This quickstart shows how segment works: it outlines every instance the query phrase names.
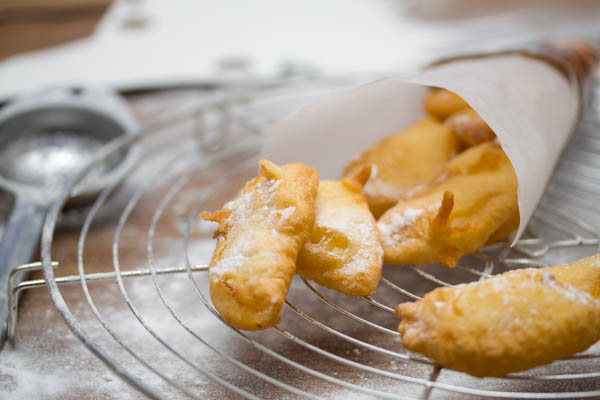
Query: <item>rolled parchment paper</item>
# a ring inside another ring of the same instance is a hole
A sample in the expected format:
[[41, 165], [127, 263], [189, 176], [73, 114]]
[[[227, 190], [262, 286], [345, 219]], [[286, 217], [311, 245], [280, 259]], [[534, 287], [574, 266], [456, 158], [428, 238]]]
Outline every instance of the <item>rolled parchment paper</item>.
[[262, 156], [278, 163], [300, 161], [318, 169], [321, 178], [338, 178], [346, 164], [355, 156], [384, 137], [404, 129], [423, 115], [423, 99], [428, 87], [439, 87], [457, 93], [486, 121], [497, 137], [514, 168], [518, 179], [518, 200], [520, 215], [520, 225], [513, 242], [519, 238], [533, 213], [557, 162], [558, 158], [576, 123], [580, 112], [584, 106], [591, 73], [596, 65], [596, 56], [592, 48], [581, 42], [553, 41], [527, 48], [494, 53], [464, 56], [443, 60], [414, 74], [389, 78], [365, 85], [308, 107], [284, 118], [272, 127], [262, 150]]

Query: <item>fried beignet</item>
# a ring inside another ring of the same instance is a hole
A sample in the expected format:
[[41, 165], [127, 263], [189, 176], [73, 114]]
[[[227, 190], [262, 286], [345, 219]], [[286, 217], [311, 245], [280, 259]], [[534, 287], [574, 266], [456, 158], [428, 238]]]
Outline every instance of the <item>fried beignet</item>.
[[578, 289], [586, 292], [596, 299], [600, 298], [600, 254], [594, 256], [578, 260], [570, 264], [546, 268], [560, 283], [572, 285]]
[[[600, 286], [600, 254], [566, 266], [536, 269], [515, 270], [490, 278], [485, 281], [436, 289], [425, 295], [423, 300], [400, 304], [396, 309], [396, 315], [402, 318], [398, 329], [406, 349], [424, 354], [441, 365], [465, 372], [477, 377], [500, 376], [550, 363], [555, 360], [583, 351], [600, 339], [600, 301], [596, 299]], [[584, 281], [579, 279], [581, 273], [592, 280]]]
[[367, 164], [373, 164], [373, 173], [364, 188], [372, 214], [377, 218], [400, 200], [407, 199], [417, 190], [437, 176], [444, 164], [460, 151], [460, 142], [445, 124], [429, 118], [417, 122], [404, 131], [385, 138], [376, 145], [362, 153], [358, 158], [347, 165], [344, 172], [344, 177], [349, 177], [355, 175]]
[[367, 165], [356, 176], [338, 181], [320, 181], [316, 204], [316, 218], [315, 227], [311, 237], [303, 246], [297, 260], [297, 272], [302, 276], [324, 286], [352, 296], [368, 296], [375, 291], [381, 276], [383, 253], [375, 220], [369, 210], [367, 200], [361, 189], [371, 174], [371, 167]]
[[280, 167], [262, 158], [259, 162], [260, 174], [248, 183], [235, 199], [229, 202], [219, 211], [213, 213], [205, 212], [200, 214], [204, 219], [220, 223], [215, 234], [217, 245], [209, 265], [210, 293], [213, 304], [225, 321], [236, 328], [248, 330], [266, 329], [278, 323], [286, 294], [296, 269], [296, 260], [299, 250], [312, 233], [315, 217], [314, 205], [317, 194], [318, 178], [316, 170], [296, 162]]
[[384, 214], [379, 220], [377, 225], [381, 234], [385, 263], [404, 264], [415, 264], [439, 262], [448, 267], [454, 267], [461, 256], [472, 253], [485, 244], [499, 239], [518, 227], [519, 219], [517, 197], [517, 179], [510, 161], [498, 144], [488, 142], [468, 149], [447, 163], [439, 177], [433, 181], [431, 185], [418, 192], [409, 200], [399, 203]]
[[473, 110], [469, 108], [457, 112], [453, 114], [445, 120], [445, 124], [449, 127], [463, 144], [466, 147], [471, 147], [487, 141], [495, 140], [496, 136], [494, 133], [484, 120]]
[[470, 107], [461, 97], [454, 93], [444, 89], [434, 88], [425, 96], [424, 103], [424, 108], [429, 115], [437, 119], [442, 121], [444, 120], [456, 112]]

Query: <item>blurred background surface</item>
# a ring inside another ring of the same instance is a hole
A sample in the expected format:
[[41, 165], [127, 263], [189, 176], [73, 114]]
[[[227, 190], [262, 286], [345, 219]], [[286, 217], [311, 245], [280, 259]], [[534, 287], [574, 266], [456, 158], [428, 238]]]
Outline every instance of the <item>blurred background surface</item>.
[[55, 0], [51, 1], [35, 0], [6, 0], [0, 3], [0, 61], [20, 53], [32, 51], [56, 45], [89, 35], [93, 32], [94, 28], [110, 4], [111, 0]]
[[597, 37], [600, 3], [593, 1], [499, 1], [481, 2], [470, 0], [441, 1], [437, 0], [417, 1], [363, 0], [348, 2], [339, 0], [319, 1], [265, 0], [253, 3], [230, 0], [217, 2], [185, 0], [166, 2], [155, 0], [84, 0], [26, 1], [6, 0], [0, 6], [0, 71], [0, 98], [6, 98], [26, 90], [57, 83], [82, 83], [107, 85], [126, 90], [188, 85], [239, 85], [299, 74], [310, 75], [371, 74], [385, 75], [410, 71], [433, 59], [452, 54], [497, 48], [547, 36]]

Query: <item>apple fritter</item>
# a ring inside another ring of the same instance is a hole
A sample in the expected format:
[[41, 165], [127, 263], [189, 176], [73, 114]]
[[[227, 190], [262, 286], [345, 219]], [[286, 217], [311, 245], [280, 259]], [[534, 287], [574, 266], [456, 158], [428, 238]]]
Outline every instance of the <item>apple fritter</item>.
[[453, 114], [445, 120], [445, 124], [450, 128], [465, 147], [471, 147], [487, 141], [495, 140], [496, 135], [482, 118], [473, 110], [469, 108], [457, 112]]
[[380, 216], [388, 209], [394, 206], [398, 201], [410, 198], [414, 192], [426, 185], [438, 175], [444, 164], [458, 153], [461, 149], [461, 144], [449, 128], [442, 123], [433, 119], [429, 118], [417, 122], [404, 131], [397, 133], [385, 138], [373, 147], [366, 150], [346, 166], [344, 173], [345, 178], [356, 174], [367, 164], [371, 164], [373, 168], [372, 176], [365, 185], [364, 189], [371, 211], [376, 218]]
[[383, 253], [375, 220], [369, 210], [367, 200], [362, 190], [363, 186], [371, 174], [371, 167], [367, 164], [355, 176], [339, 180], [328, 180], [319, 182], [319, 191], [316, 202], [316, 218], [315, 227], [311, 237], [304, 245], [297, 259], [297, 272], [302, 276], [324, 286], [352, 296], [368, 296], [375, 291], [381, 276]]
[[519, 219], [517, 197], [517, 179], [509, 159], [498, 144], [491, 142], [486, 142], [466, 150], [445, 165], [441, 173], [432, 183], [417, 193], [409, 200], [399, 203], [384, 214], [379, 220], [377, 225], [381, 234], [385, 263], [402, 264], [418, 264], [439, 262], [448, 267], [454, 267], [461, 256], [472, 253], [484, 245], [500, 239], [518, 227]]
[[293, 163], [280, 167], [262, 158], [259, 162], [260, 174], [249, 182], [237, 196], [219, 211], [212, 213], [202, 211], [201, 215], [204, 219], [220, 223], [215, 234], [217, 245], [209, 265], [210, 293], [213, 304], [225, 321], [236, 328], [248, 330], [266, 329], [278, 323], [287, 292], [296, 269], [296, 258], [302, 246], [312, 233], [315, 217], [314, 203], [317, 195], [318, 177], [316, 170], [298, 163]]
[[437, 288], [424, 296], [423, 300], [400, 304], [396, 309], [396, 315], [402, 318], [398, 329], [406, 349], [424, 354], [443, 366], [462, 371], [477, 377], [500, 376], [550, 363], [555, 360], [583, 351], [600, 339], [600, 267], [600, 254], [564, 266], [515, 270], [478, 282], [450, 287]]
[[469, 108], [470, 107], [461, 97], [454, 93], [444, 89], [434, 88], [426, 94], [424, 101], [424, 108], [429, 115], [441, 121], [443, 121], [451, 115], [458, 111]]

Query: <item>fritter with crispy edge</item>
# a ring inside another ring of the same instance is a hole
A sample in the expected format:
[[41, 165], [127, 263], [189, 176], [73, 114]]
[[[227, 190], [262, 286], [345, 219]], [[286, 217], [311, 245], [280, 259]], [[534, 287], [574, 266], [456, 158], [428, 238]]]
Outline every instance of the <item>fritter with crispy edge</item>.
[[600, 339], [600, 267], [600, 254], [568, 265], [547, 268], [514, 270], [479, 282], [436, 289], [424, 296], [423, 300], [400, 304], [396, 309], [396, 315], [402, 318], [398, 329], [406, 349], [423, 354], [444, 366], [479, 377], [490, 376], [497, 377], [546, 364], [584, 350]]
[[364, 190], [372, 213], [377, 218], [399, 201], [409, 199], [414, 192], [426, 185], [438, 175], [443, 166], [461, 150], [461, 144], [449, 128], [442, 123], [431, 118], [418, 121], [404, 131], [386, 137], [373, 147], [366, 150], [346, 166], [343, 177], [349, 177], [357, 174], [365, 165], [369, 164], [373, 166], [372, 176], [365, 185]]
[[496, 135], [482, 118], [472, 109], [464, 109], [453, 114], [445, 120], [445, 125], [449, 127], [463, 144], [466, 147], [471, 147], [487, 141], [490, 141], [496, 139]]
[[483, 246], [503, 238], [518, 227], [519, 219], [517, 196], [517, 179], [509, 159], [498, 144], [487, 142], [464, 151], [446, 164], [438, 178], [407, 201], [401, 202], [386, 212], [378, 221], [377, 225], [380, 232], [384, 249], [384, 262], [395, 264], [418, 264], [439, 262], [448, 267], [455, 267], [460, 257], [474, 252]]
[[471, 107], [462, 98], [453, 92], [439, 88], [432, 88], [426, 95], [424, 99], [424, 109], [430, 116], [439, 120], [443, 121], [455, 112]]
[[297, 259], [297, 272], [302, 276], [324, 286], [352, 296], [367, 296], [373, 293], [378, 285], [381, 276], [383, 252], [375, 220], [369, 210], [367, 200], [362, 189], [371, 172], [371, 165], [367, 165], [355, 176], [338, 180], [327, 180], [319, 182], [319, 191], [316, 202], [316, 218], [315, 227], [311, 237], [304, 245]]
[[302, 246], [312, 233], [315, 219], [314, 203], [317, 195], [318, 179], [317, 171], [297, 162], [280, 167], [262, 158], [259, 162], [260, 174], [249, 182], [236, 198], [229, 202], [219, 211], [213, 213], [205, 212], [200, 214], [204, 219], [220, 223], [215, 235], [218, 243], [209, 265], [210, 293], [213, 304], [225, 321], [236, 328], [248, 330], [259, 330], [271, 327], [278, 323], [287, 292], [296, 269], [296, 258]]

